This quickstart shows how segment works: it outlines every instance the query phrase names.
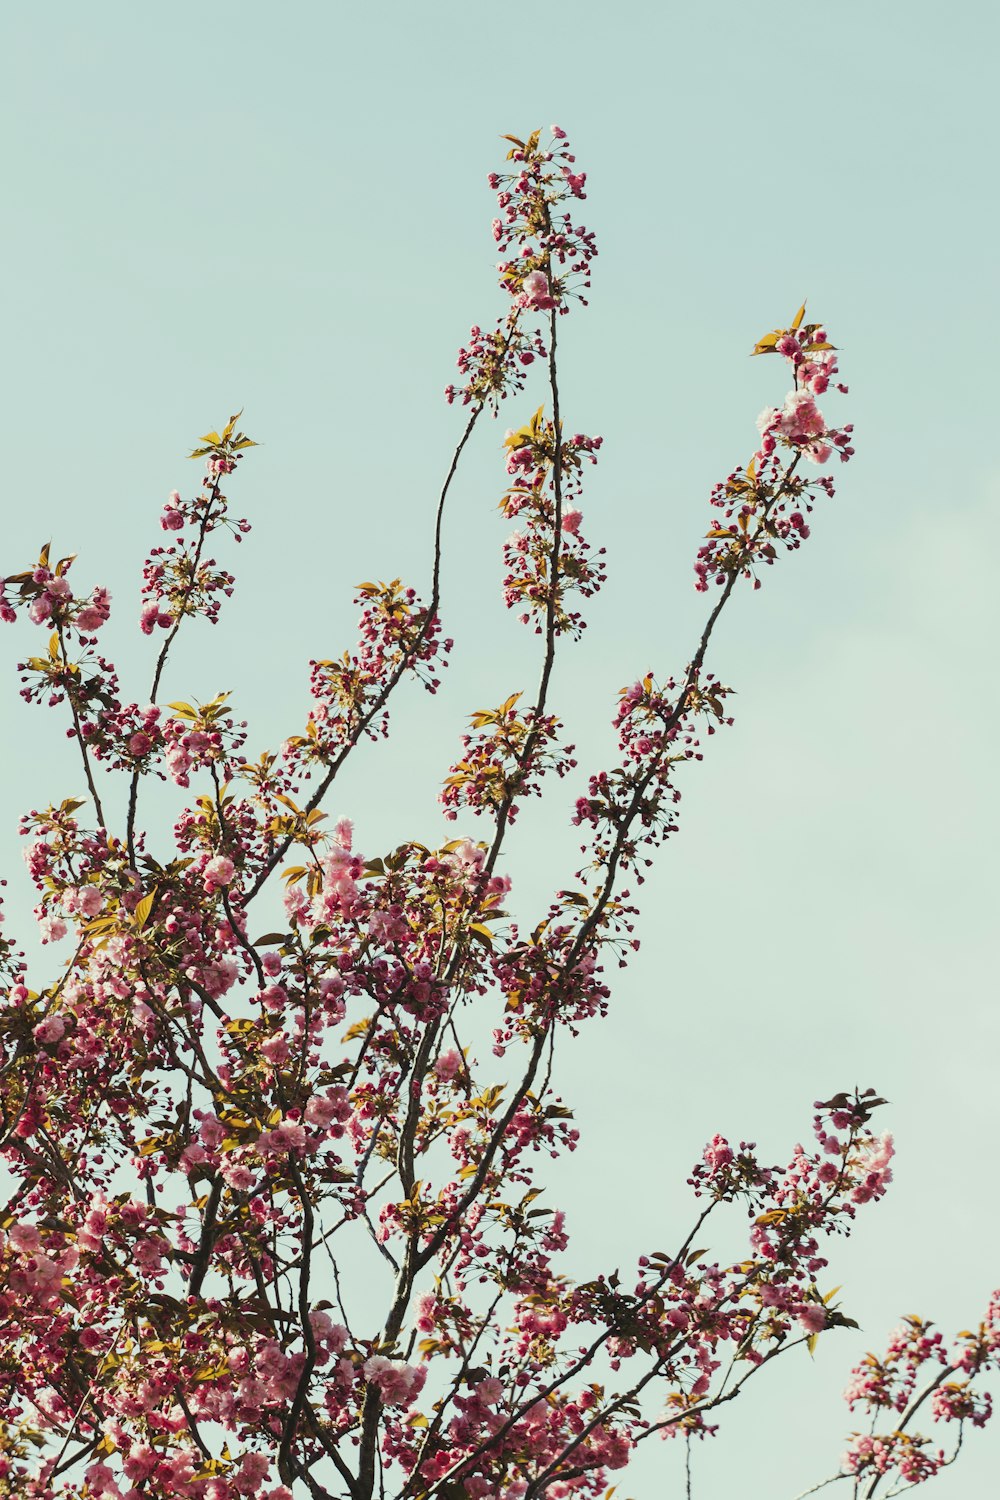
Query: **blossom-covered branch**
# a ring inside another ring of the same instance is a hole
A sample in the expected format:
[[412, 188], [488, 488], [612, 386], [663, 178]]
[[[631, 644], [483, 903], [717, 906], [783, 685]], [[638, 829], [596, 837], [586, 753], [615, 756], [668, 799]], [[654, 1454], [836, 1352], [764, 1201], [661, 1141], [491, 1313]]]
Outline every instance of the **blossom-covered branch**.
[[[818, 405], [836, 385], [836, 350], [803, 310], [754, 348], [788, 361], [793, 389], [761, 418], [755, 452], [712, 491], [713, 523], [696, 557], [696, 588], [718, 590], [686, 668], [635, 676], [612, 706], [615, 758], [582, 779], [557, 712], [559, 650], [579, 637], [606, 565], [584, 534], [583, 482], [603, 443], [565, 421], [558, 363], [558, 321], [588, 293], [596, 239], [579, 220], [586, 182], [562, 129], [509, 139], [507, 166], [493, 175], [503, 309], [491, 333], [474, 327], [447, 398], [470, 409], [437, 498], [428, 602], [401, 580], [361, 582], [358, 646], [311, 662], [306, 720], [253, 760], [225, 685], [209, 702], [160, 701], [180, 623], [215, 623], [235, 580], [210, 553], [227, 532], [247, 534], [225, 497], [252, 442], [231, 421], [201, 439], [202, 489], [189, 503], [173, 490], [160, 521], [173, 540], [145, 560], [139, 634], [160, 638], [148, 704], [132, 700], [95, 644], [111, 610], [105, 589], [74, 590], [72, 556], [13, 574], [0, 588], [0, 614], [47, 630], [48, 647], [22, 665], [24, 697], [68, 710], [87, 788], [24, 817], [25, 854], [43, 946], [64, 960], [59, 978], [35, 988], [16, 943], [0, 941], [0, 1150], [11, 1187], [0, 1229], [0, 1494], [40, 1500], [299, 1500], [596, 1498], [648, 1437], [713, 1434], [719, 1412], [775, 1360], [851, 1322], [826, 1289], [827, 1243], [888, 1188], [893, 1142], [870, 1125], [882, 1102], [868, 1089], [818, 1103], [812, 1145], [769, 1167], [751, 1143], [712, 1138], [691, 1174], [692, 1227], [670, 1251], [650, 1250], [631, 1272], [569, 1276], [567, 1215], [540, 1202], [539, 1164], [579, 1145], [571, 1108], [558, 1092], [560, 1040], [609, 1008], [608, 956], [623, 964], [638, 946], [634, 890], [677, 821], [680, 773], [728, 716], [728, 691], [706, 666], [717, 623], [738, 589], [808, 537], [810, 509], [833, 494], [825, 464], [851, 456], [850, 426], [831, 427]], [[517, 528], [502, 546], [502, 596], [537, 636], [536, 687], [475, 711], [440, 798], [448, 820], [485, 818], [485, 834], [369, 852], [351, 817], [328, 817], [325, 802], [341, 767], [364, 740], [388, 733], [389, 700], [407, 676], [435, 692], [451, 642], [441, 634], [443, 507], [479, 417], [538, 377], [542, 388], [503, 439], [502, 516]], [[855, 1399], [902, 1413], [893, 1435], [853, 1440], [847, 1470], [859, 1485], [937, 1472], [909, 1421], [923, 1401], [939, 1417], [979, 1424], [989, 1409], [970, 1384], [994, 1360], [993, 1313], [923, 1388], [914, 1373], [938, 1348], [926, 1329], [859, 1374]], [[542, 912], [515, 917], [506, 841], [528, 836], [532, 800], [564, 786], [583, 861]], [[144, 826], [141, 788], [152, 774], [190, 794], [170, 830]], [[248, 912], [275, 888], [271, 931], [256, 936]], [[734, 1244], [724, 1210], [737, 1204], [751, 1216], [747, 1242]]]

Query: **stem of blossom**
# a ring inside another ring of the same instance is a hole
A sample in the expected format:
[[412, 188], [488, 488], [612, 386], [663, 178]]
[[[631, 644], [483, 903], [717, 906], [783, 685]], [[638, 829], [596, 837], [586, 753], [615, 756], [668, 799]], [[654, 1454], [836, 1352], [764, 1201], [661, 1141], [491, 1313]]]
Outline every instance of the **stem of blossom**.
[[479, 1329], [469, 1348], [464, 1355], [461, 1366], [451, 1383], [451, 1391], [448, 1397], [439, 1404], [433, 1419], [427, 1429], [419, 1446], [417, 1454], [411, 1469], [412, 1474], [419, 1476], [423, 1455], [427, 1448], [437, 1437], [453, 1395], [457, 1393], [470, 1367], [473, 1356], [483, 1335], [490, 1323], [503, 1296], [503, 1288], [496, 1295], [481, 1320]]
[[101, 800], [96, 787], [85, 739], [83, 735], [66, 648], [63, 626], [59, 623], [57, 630], [60, 653], [66, 680], [66, 693], [72, 715], [76, 739], [80, 749], [87, 783], [94, 805], [99, 827], [105, 829], [106, 825]]
[[[533, 722], [518, 758], [520, 771], [528, 767], [539, 736], [538, 722], [544, 713], [556, 650], [556, 622], [559, 597], [559, 560], [562, 542], [562, 437], [557, 362], [557, 310], [554, 306], [550, 313], [548, 371], [553, 413], [554, 439], [553, 474], [554, 508], [553, 537], [549, 561], [550, 580], [546, 611], [545, 648], [539, 685], [532, 713]], [[507, 792], [497, 813], [494, 839], [482, 869], [479, 891], [470, 910], [465, 927], [458, 933], [446, 966], [446, 983], [453, 984], [466, 957], [469, 925], [475, 921], [487, 883], [495, 868], [508, 827], [508, 816], [518, 790], [513, 786]], [[437, 1023], [427, 1029], [411, 1075], [415, 1080], [423, 1076], [421, 1061], [425, 1070], [437, 1039], [439, 1027]], [[408, 1168], [412, 1186], [412, 1138], [420, 1095], [411, 1091], [406, 1128], [401, 1136], [401, 1148], [404, 1135], [411, 1141]], [[545, 267], [551, 294], [552, 288], [551, 259]], [[523, 1098], [522, 1094], [511, 1108], [507, 1124]], [[546, 208], [546, 234], [552, 230]], [[530, 1071], [532, 1079], [537, 1061]], [[488, 1156], [495, 1154], [495, 1145]]]
[[127, 1325], [123, 1322], [120, 1326], [111, 1347], [102, 1357], [83, 1397], [74, 1415], [73, 1420], [53, 1465], [53, 1471], [57, 1470], [60, 1463], [73, 1436], [75, 1429], [86, 1404], [91, 1398], [91, 1392], [94, 1382], [102, 1372], [106, 1360], [114, 1354]]
[[[506, 1422], [475, 1453], [468, 1455], [438, 1482], [443, 1483], [455, 1477], [515, 1425], [531, 1404], [551, 1396], [562, 1384], [590, 1365], [595, 1353], [616, 1331], [613, 1326], [606, 1329], [557, 1380], [550, 1382], [544, 1389], [533, 1392], [531, 1398], [509, 1416]], [[536, 1493], [595, 1426], [604, 1421], [627, 1401], [634, 1398], [656, 1375], [666, 1355], [661, 1354], [648, 1373], [629, 1390], [617, 1396], [597, 1413], [592, 1420], [541, 1476], [536, 1476], [524, 1499]], [[777, 1355], [808, 1342], [803, 1338], [774, 1348], [754, 1366], [727, 1392], [724, 1384], [711, 1399], [650, 1427], [634, 1441], [639, 1441], [650, 1433], [678, 1423], [691, 1414], [708, 1411], [735, 1398], [750, 1377]], [[704, 1210], [671, 1265], [684, 1259], [705, 1220], [714, 1207], [714, 1202]], [[638, 1302], [640, 1306], [654, 1296], [666, 1280], [670, 1270], [669, 1264]], [[858, 1133], [853, 1127], [844, 1151], [845, 1164]], [[831, 1202], [842, 1180], [843, 1170], [829, 1191], [823, 1203]], [[749, 1287], [755, 1278], [751, 1273], [743, 1284]], [[680, 1340], [673, 1350], [683, 1346], [685, 1340]]]
[[[233, 934], [239, 945], [250, 958], [257, 976], [259, 987], [264, 990], [266, 983], [264, 972], [257, 950], [249, 943], [234, 916], [227, 889], [223, 885], [220, 889], [222, 902]], [[231, 839], [222, 801], [222, 794], [216, 765], [212, 762], [210, 769], [215, 795], [216, 812], [224, 842], [227, 847]]]
[[291, 1177], [294, 1181], [302, 1215], [303, 1232], [302, 1241], [303, 1248], [298, 1273], [298, 1313], [306, 1354], [304, 1365], [283, 1428], [277, 1461], [279, 1473], [283, 1480], [293, 1477], [290, 1455], [301, 1413], [306, 1400], [306, 1394], [316, 1361], [316, 1345], [310, 1317], [309, 1294], [313, 1237], [315, 1220], [309, 1193], [304, 1186], [300, 1170], [290, 1154], [288, 1164]]
[[[550, 312], [548, 367], [549, 384], [552, 403], [554, 435], [553, 478], [554, 506], [553, 537], [549, 559], [550, 576], [545, 625], [545, 649], [539, 685], [532, 711], [532, 726], [516, 759], [519, 772], [523, 774], [529, 767], [540, 733], [538, 725], [544, 713], [555, 656], [557, 611], [560, 597], [559, 562], [562, 544], [562, 434], [557, 362], [557, 310], [554, 306]], [[494, 839], [483, 868], [482, 888], [495, 869], [507, 830], [509, 813], [519, 790], [516, 784], [508, 789], [497, 813]], [[546, 266], [550, 295], [552, 290], [551, 259]], [[546, 234], [551, 233], [551, 222], [546, 208]], [[470, 921], [475, 920], [475, 906]]]
[[216, 1176], [213, 1180], [208, 1199], [203, 1212], [200, 1238], [191, 1269], [188, 1288], [188, 1295], [194, 1297], [198, 1296], [210, 1263], [212, 1251], [216, 1236], [216, 1221], [223, 1188], [222, 1177]]
[[208, 502], [202, 516], [188, 582], [180, 601], [176, 618], [159, 652], [150, 693], [150, 702], [155, 703], [161, 677], [170, 648], [187, 613], [187, 605], [197, 581], [198, 568], [214, 507], [220, 496], [221, 475], [217, 475], [209, 491]]
[[[955, 1372], [951, 1366], [945, 1365], [938, 1374], [909, 1405], [894, 1430], [899, 1433], [903, 1432], [919, 1408], [930, 1395]], [[875, 1475], [865, 1494], [865, 1500], [871, 1500], [882, 1481], [886, 1476], [884, 1472]], [[959, 1430], [959, 1443], [961, 1440], [961, 1424]], [[891, 1493], [900, 1493], [899, 1490]]]
[[[594, 1356], [617, 1330], [612, 1326], [603, 1330], [589, 1345], [582, 1348], [576, 1360], [571, 1362], [558, 1377], [532, 1392], [479, 1447], [466, 1456], [422, 1494], [421, 1500], [427, 1500], [440, 1485], [448, 1483], [485, 1453], [509, 1432], [534, 1404], [541, 1400], [547, 1400], [559, 1389], [591, 1364]], [[703, 1224], [717, 1205], [713, 1202], [702, 1211], [673, 1260], [665, 1265], [659, 1277], [634, 1304], [638, 1309], [658, 1293], [667, 1280], [674, 1265], [684, 1260]], [[628, 1393], [623, 1397], [615, 1397], [616, 1401], [628, 1398]], [[684, 1340], [679, 1340], [679, 1345], [683, 1346]]]
[[496, 1153], [509, 1126], [533, 1082], [546, 1041], [546, 1029], [542, 1028], [536, 1036], [528, 1066], [508, 1106], [495, 1128], [480, 1160], [476, 1173], [452, 1214], [451, 1219], [438, 1229], [417, 1257], [417, 1270], [422, 1269], [438, 1252], [479, 1194]]
[[[357, 1492], [362, 1500], [370, 1500], [374, 1486], [376, 1456], [378, 1451], [378, 1431], [382, 1402], [381, 1394], [375, 1383], [370, 1383], [366, 1390], [362, 1406], [360, 1452]], [[391, 1347], [397, 1341], [419, 1266], [415, 1254], [419, 1230], [413, 1229], [408, 1237], [403, 1263], [398, 1277], [396, 1294], [379, 1341], [381, 1347]]]
[[[688, 695], [697, 681], [716, 624], [734, 590], [742, 572], [742, 567], [734, 566], [723, 588], [721, 596], [709, 616], [688, 669], [673, 712], [663, 723], [664, 745], [637, 782], [627, 810], [619, 825], [614, 845], [607, 863], [607, 872], [594, 906], [583, 922], [563, 966], [563, 973], [572, 969], [598, 926], [614, 891], [618, 868], [633, 824], [640, 810], [649, 786], [658, 772], [669, 749], [666, 735], [682, 721], [686, 708]], [[785, 487], [799, 463], [800, 455], [796, 455], [783, 480], [762, 513], [761, 522], [747, 549], [751, 551], [772, 508], [785, 493]]]
[[[187, 613], [186, 607], [197, 581], [198, 568], [213, 511], [220, 495], [221, 475], [217, 475], [209, 491], [208, 502], [202, 515], [188, 581], [180, 602], [176, 618], [159, 652], [154, 672], [149, 701], [151, 705], [155, 703], [161, 677], [170, 648]], [[137, 767], [133, 772], [129, 792], [126, 840], [130, 867], [135, 864], [134, 834], [137, 811], [137, 795], [140, 772]]]
[[711, 1411], [736, 1398], [747, 1382], [774, 1359], [808, 1343], [808, 1337], [804, 1336], [789, 1342], [777, 1345], [762, 1356], [758, 1364], [752, 1366], [728, 1392], [720, 1392], [709, 1400], [691, 1407], [686, 1411], [649, 1426], [635, 1440], [636, 1444], [654, 1433], [683, 1421], [685, 1417]]
[[[339, 1500], [316, 1480], [304, 1463], [293, 1456], [293, 1464], [296, 1477], [301, 1478], [315, 1500]], [[328, 1455], [333, 1458], [339, 1469], [343, 1465], [337, 1450], [323, 1431], [311, 1408], [307, 1406], [306, 1417], [315, 1435]], [[344, 1467], [343, 1476], [348, 1485], [349, 1493], [352, 1493], [353, 1476]]]
[[177, 1401], [186, 1419], [189, 1431], [194, 1441], [204, 1457], [209, 1461], [212, 1456], [210, 1450], [202, 1438], [194, 1417], [185, 1399], [179, 1383], [174, 1392]]
[[628, 1402], [635, 1400], [660, 1372], [663, 1358], [658, 1358], [647, 1372], [627, 1391], [600, 1409], [581, 1429], [546, 1468], [532, 1480], [525, 1491], [524, 1500], [534, 1500], [554, 1477], [571, 1478], [587, 1472], [594, 1464], [564, 1472], [562, 1467], [567, 1460], [598, 1426], [602, 1425]]
[[807, 1497], [816, 1493], [834, 1483], [851, 1477], [849, 1474], [841, 1472], [822, 1481], [801, 1492], [794, 1500], [807, 1500]]
[[[472, 410], [461, 438], [456, 447], [438, 499], [434, 530], [431, 596], [423, 623], [416, 639], [414, 650], [418, 649], [426, 637], [437, 615], [440, 603], [443, 516], [446, 500], [462, 454], [484, 406], [480, 401]], [[305, 805], [304, 814], [312, 812], [319, 806], [346, 760], [367, 728], [379, 714], [407, 670], [410, 661], [407, 657], [397, 668], [384, 685], [369, 709], [358, 722], [352, 734]], [[245, 903], [253, 899], [285, 857], [293, 841], [288, 835], [272, 851], [246, 896]]]

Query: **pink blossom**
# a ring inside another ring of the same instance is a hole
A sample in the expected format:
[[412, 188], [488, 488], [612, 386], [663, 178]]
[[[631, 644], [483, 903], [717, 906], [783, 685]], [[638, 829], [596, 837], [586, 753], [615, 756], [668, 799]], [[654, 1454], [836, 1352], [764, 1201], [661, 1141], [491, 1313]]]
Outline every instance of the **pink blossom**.
[[456, 1050], [452, 1049], [441, 1054], [434, 1066], [435, 1075], [442, 1081], [449, 1081], [455, 1078], [462, 1069], [463, 1061], [461, 1054]]
[[101, 1249], [107, 1225], [108, 1212], [108, 1200], [102, 1192], [98, 1191], [91, 1196], [91, 1206], [78, 1232], [77, 1243], [79, 1249], [95, 1253]]
[[465, 838], [457, 842], [454, 848], [447, 853], [446, 858], [460, 874], [476, 874], [482, 867], [485, 862], [486, 852], [483, 848], [469, 839]]
[[520, 299], [521, 305], [528, 309], [541, 310], [548, 310], [556, 305], [550, 291], [548, 279], [543, 271], [536, 270], [528, 273], [522, 283]]
[[273, 1014], [284, 1011], [288, 1004], [288, 993], [281, 985], [275, 985], [266, 988], [260, 992], [258, 999], [261, 1005]]
[[305, 1127], [301, 1124], [287, 1119], [282, 1121], [273, 1129], [262, 1132], [257, 1141], [256, 1148], [261, 1155], [288, 1154], [286, 1153], [300, 1154], [305, 1150], [307, 1143]]
[[422, 1293], [417, 1297], [415, 1305], [415, 1322], [418, 1330], [425, 1333], [429, 1333], [433, 1331], [436, 1325], [436, 1318], [437, 1300], [433, 1293]]
[[804, 449], [805, 457], [811, 462], [821, 465], [827, 462], [833, 451], [832, 445], [818, 442], [809, 445]]
[[718, 1134], [706, 1145], [703, 1155], [711, 1175], [718, 1173], [731, 1163], [733, 1159], [733, 1152], [725, 1138]]
[[41, 1236], [38, 1230], [34, 1225], [24, 1224], [16, 1224], [9, 1230], [9, 1239], [12, 1246], [17, 1252], [23, 1255], [31, 1255], [41, 1247]]
[[385, 1404], [391, 1406], [406, 1406], [416, 1399], [426, 1379], [426, 1367], [408, 1365], [403, 1361], [393, 1361], [382, 1356], [371, 1356], [363, 1366], [363, 1373], [367, 1381], [378, 1388]]
[[85, 1476], [90, 1490], [95, 1497], [109, 1497], [114, 1500], [121, 1496], [121, 1492], [117, 1485], [112, 1469], [102, 1462], [91, 1464], [86, 1470]]
[[202, 1142], [209, 1151], [215, 1151], [221, 1145], [226, 1133], [225, 1127], [216, 1115], [212, 1113], [203, 1114], [199, 1123], [199, 1134]]
[[42, 1045], [55, 1045], [65, 1036], [66, 1026], [64, 1019], [59, 1015], [51, 1015], [35, 1026], [33, 1033], [36, 1040]]
[[261, 1045], [261, 1053], [273, 1066], [279, 1066], [287, 1060], [290, 1054], [290, 1050], [287, 1039], [283, 1033], [278, 1032], [266, 1039]]
[[158, 1463], [158, 1456], [156, 1451], [151, 1445], [143, 1443], [133, 1444], [130, 1451], [124, 1460], [123, 1467], [128, 1478], [138, 1482], [147, 1478], [152, 1474]]
[[186, 748], [178, 742], [173, 742], [168, 746], [165, 757], [168, 769], [173, 780], [183, 788], [189, 785], [188, 772], [192, 763], [191, 757]]
[[228, 1185], [235, 1190], [241, 1192], [250, 1191], [255, 1185], [257, 1177], [250, 1169], [231, 1155], [225, 1155], [222, 1159], [219, 1169], [221, 1175]]
[[342, 1086], [333, 1086], [325, 1095], [314, 1094], [307, 1103], [304, 1114], [305, 1122], [312, 1127], [324, 1129], [328, 1127], [335, 1121], [343, 1121], [350, 1117], [351, 1107], [346, 1089]]
[[826, 431], [826, 422], [816, 403], [813, 393], [804, 389], [790, 393], [786, 400], [777, 425], [782, 434], [797, 445], [805, 444], [823, 436]]
[[269, 1459], [261, 1453], [245, 1453], [233, 1478], [233, 1485], [240, 1494], [252, 1495], [257, 1493], [261, 1484], [268, 1476], [270, 1465]]
[[810, 1335], [819, 1332], [826, 1327], [827, 1316], [825, 1307], [821, 1304], [811, 1302], [802, 1304], [796, 1315], [800, 1326]]
[[515, 475], [519, 470], [528, 473], [532, 472], [535, 467], [534, 450], [528, 446], [522, 446], [511, 451], [508, 455], [506, 463], [507, 474]]
[[206, 891], [210, 892], [216, 888], [226, 886], [232, 882], [235, 872], [235, 866], [232, 860], [225, 856], [220, 855], [210, 859], [203, 871], [203, 877]]
[[101, 910], [102, 902], [100, 890], [94, 885], [88, 885], [79, 892], [77, 903], [77, 908], [80, 913], [89, 918], [94, 916]]
[[348, 1330], [344, 1325], [333, 1322], [325, 1311], [317, 1309], [309, 1313], [310, 1324], [317, 1343], [321, 1343], [329, 1350], [337, 1354], [344, 1349], [348, 1339]]
[[41, 918], [38, 923], [42, 942], [46, 943], [59, 941], [67, 935], [67, 924], [60, 917], [49, 915]]

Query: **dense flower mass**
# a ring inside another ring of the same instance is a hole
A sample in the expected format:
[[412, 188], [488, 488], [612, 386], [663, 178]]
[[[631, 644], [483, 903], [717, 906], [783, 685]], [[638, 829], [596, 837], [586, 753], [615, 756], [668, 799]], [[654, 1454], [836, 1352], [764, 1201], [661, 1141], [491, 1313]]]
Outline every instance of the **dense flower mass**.
[[[2, 581], [0, 615], [43, 628], [47, 643], [21, 666], [24, 697], [65, 710], [80, 769], [80, 794], [25, 814], [23, 851], [44, 958], [59, 956], [55, 979], [34, 981], [14, 940], [0, 936], [0, 1156], [11, 1188], [0, 1228], [0, 1497], [34, 1500], [494, 1500], [598, 1500], [647, 1437], [713, 1434], [716, 1414], [769, 1361], [851, 1322], [825, 1284], [831, 1240], [884, 1195], [892, 1178], [893, 1139], [870, 1124], [885, 1102], [866, 1089], [817, 1103], [811, 1144], [768, 1166], [751, 1142], [712, 1137], [691, 1172], [694, 1226], [669, 1250], [644, 1253], [631, 1271], [572, 1279], [566, 1214], [539, 1201], [538, 1167], [581, 1144], [571, 1109], [556, 1090], [558, 1042], [610, 1007], [609, 960], [623, 965], [638, 946], [633, 894], [657, 848], [677, 829], [682, 776], [728, 716], [728, 690], [705, 665], [715, 623], [739, 582], [807, 537], [809, 508], [833, 487], [798, 470], [851, 454], [850, 427], [833, 430], [819, 410], [838, 371], [825, 330], [798, 317], [757, 345], [792, 365], [794, 390], [759, 420], [759, 449], [712, 494], [724, 517], [698, 555], [698, 587], [722, 590], [686, 668], [631, 677], [610, 711], [618, 743], [606, 769], [581, 769], [554, 705], [557, 651], [578, 638], [606, 565], [583, 535], [583, 481], [603, 442], [563, 420], [556, 353], [558, 320], [589, 287], [595, 238], [578, 220], [587, 181], [558, 126], [549, 140], [512, 138], [507, 171], [493, 175], [504, 309], [493, 334], [477, 329], [459, 361], [466, 384], [449, 394], [472, 408], [438, 501], [431, 587], [423, 599], [400, 579], [359, 584], [356, 646], [310, 662], [305, 721], [254, 760], [226, 691], [204, 703], [163, 699], [162, 683], [179, 629], [218, 620], [234, 577], [208, 553], [248, 524], [230, 519], [226, 494], [252, 441], [230, 423], [201, 439], [202, 487], [191, 502], [171, 491], [143, 571], [139, 631], [154, 642], [149, 685], [130, 696], [95, 643], [111, 612], [104, 588], [75, 589], [74, 558], [49, 556]], [[435, 693], [452, 643], [442, 632], [442, 513], [458, 461], [481, 412], [522, 388], [530, 373], [545, 379], [544, 404], [504, 438], [502, 595], [537, 635], [536, 688], [475, 712], [440, 797], [449, 820], [475, 814], [478, 833], [373, 852], [362, 823], [326, 811], [334, 780], [361, 743], [387, 734], [390, 700], [406, 678]], [[851, 1440], [841, 1470], [870, 1496], [884, 1477], [916, 1484], [951, 1460], [908, 1426], [916, 1406], [957, 1433], [989, 1418], [989, 1399], [976, 1382], [1000, 1358], [1000, 1296], [953, 1350], [916, 1318], [856, 1370], [847, 1396], [876, 1420]], [[583, 842], [581, 866], [535, 921], [515, 920], [505, 858], [510, 830], [550, 775]], [[146, 827], [144, 789], [150, 774], [185, 792], [171, 829]], [[750, 1219], [731, 1246], [733, 1205]]]

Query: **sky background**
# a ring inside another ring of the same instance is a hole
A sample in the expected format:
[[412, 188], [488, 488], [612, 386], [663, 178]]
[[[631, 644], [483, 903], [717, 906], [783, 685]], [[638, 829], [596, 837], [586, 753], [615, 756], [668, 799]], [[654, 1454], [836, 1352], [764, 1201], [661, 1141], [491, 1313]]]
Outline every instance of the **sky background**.
[[[852, 1420], [839, 1396], [852, 1364], [907, 1312], [933, 1317], [947, 1333], [977, 1321], [1000, 1274], [997, 1156], [995, 644], [996, 424], [996, 7], [991, 3], [595, 4], [535, 10], [433, 0], [417, 5], [175, 3], [168, 8], [104, 3], [8, 7], [2, 25], [6, 129], [5, 506], [0, 573], [27, 567], [43, 541], [79, 554], [73, 580], [107, 583], [116, 607], [103, 637], [133, 697], [145, 702], [155, 646], [136, 630], [139, 570], [168, 490], [198, 481], [184, 455], [198, 435], [245, 406], [244, 428], [264, 444], [246, 460], [230, 498], [255, 531], [232, 555], [239, 588], [220, 625], [181, 633], [166, 696], [204, 699], [231, 688], [257, 748], [274, 746], [304, 720], [307, 661], [353, 643], [352, 584], [374, 576], [427, 584], [432, 506], [463, 418], [441, 396], [469, 327], [501, 312], [486, 174], [503, 160], [502, 133], [561, 123], [589, 177], [584, 219], [600, 238], [591, 306], [561, 324], [563, 406], [569, 426], [606, 438], [583, 502], [588, 539], [607, 546], [611, 575], [582, 644], [563, 652], [552, 697], [587, 770], [610, 764], [616, 690], [649, 668], [665, 677], [686, 664], [707, 609], [691, 574], [712, 484], [753, 451], [757, 411], [784, 398], [784, 365], [746, 357], [756, 337], [789, 320], [804, 295], [839, 347], [850, 396], [827, 398], [830, 421], [855, 421], [857, 452], [804, 548], [735, 600], [713, 642], [711, 667], [737, 690], [735, 723], [685, 775], [682, 824], [643, 890], [642, 953], [616, 984], [612, 1015], [563, 1049], [560, 1084], [584, 1137], [576, 1155], [543, 1174], [575, 1231], [569, 1266], [583, 1276], [682, 1239], [694, 1209], [683, 1181], [709, 1135], [753, 1138], [776, 1161], [808, 1133], [812, 1101], [855, 1083], [885, 1093], [899, 1153], [895, 1186], [832, 1251], [828, 1277], [863, 1330], [824, 1338], [814, 1360], [782, 1360], [724, 1414], [720, 1437], [695, 1453], [694, 1499], [788, 1500], [835, 1469]], [[454, 491], [445, 534], [444, 624], [458, 640], [446, 688], [435, 701], [405, 692], [391, 741], [352, 765], [331, 811], [352, 816], [364, 854], [449, 836], [435, 801], [468, 713], [536, 682], [537, 646], [500, 602], [502, 435], [544, 399], [532, 389], [495, 424], [482, 423]], [[17, 701], [14, 663], [37, 645], [26, 622], [0, 635], [6, 687], [0, 852], [11, 925], [30, 937], [32, 894], [18, 856], [18, 813], [80, 791], [80, 774], [54, 717]], [[517, 911], [530, 921], [573, 870], [572, 787], [520, 819], [509, 849]], [[986, 1495], [1000, 1464], [1000, 1430], [986, 1429], [932, 1492], [942, 1500]], [[619, 1492], [641, 1500], [682, 1495], [681, 1447], [649, 1443]], [[721, 1259], [740, 1257], [737, 1232], [712, 1246]]]

